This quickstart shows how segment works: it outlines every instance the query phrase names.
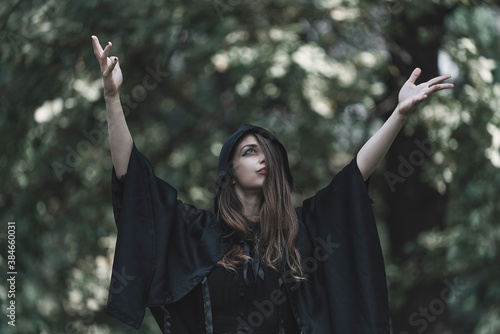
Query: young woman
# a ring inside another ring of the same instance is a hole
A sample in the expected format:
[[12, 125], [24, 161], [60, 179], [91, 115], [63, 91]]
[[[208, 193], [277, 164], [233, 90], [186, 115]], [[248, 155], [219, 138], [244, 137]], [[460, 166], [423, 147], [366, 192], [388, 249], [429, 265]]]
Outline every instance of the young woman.
[[215, 189], [215, 213], [197, 209], [180, 201], [174, 188], [156, 176], [150, 163], [135, 147], [124, 117], [119, 95], [122, 77], [117, 57], [108, 57], [111, 42], [103, 50], [96, 36], [92, 36], [94, 52], [99, 62], [103, 76], [111, 152], [114, 167], [112, 174], [113, 205], [118, 234], [107, 312], [130, 326], [140, 328], [146, 306], [150, 308], [163, 333], [257, 333], [261, 334], [336, 333], [390, 333], [385, 270], [377, 232], [365, 181], [382, 159], [410, 113], [431, 94], [442, 89], [452, 88], [453, 84], [443, 83], [450, 76], [440, 76], [418, 85], [414, 85], [421, 71], [416, 68], [400, 91], [398, 106], [382, 127], [361, 149], [351, 163], [333, 178], [329, 185], [294, 210], [291, 199], [293, 183], [285, 148], [270, 132], [257, 126], [243, 125], [225, 143], [221, 151]]

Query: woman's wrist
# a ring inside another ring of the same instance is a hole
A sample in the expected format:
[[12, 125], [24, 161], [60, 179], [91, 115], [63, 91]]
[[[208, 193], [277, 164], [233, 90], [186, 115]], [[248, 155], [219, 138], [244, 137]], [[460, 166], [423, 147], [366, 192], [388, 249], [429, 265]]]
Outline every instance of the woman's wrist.
[[106, 103], [111, 102], [113, 102], [117, 100], [119, 101], [119, 91], [117, 91], [113, 93], [104, 93], [104, 98], [106, 102]]
[[401, 112], [399, 104], [398, 104], [395, 109], [393, 113], [393, 114], [398, 121], [402, 123], [403, 123], [408, 119], [409, 113], [405, 113]]
[[105, 99], [106, 109], [108, 113], [109, 114], [113, 114], [123, 113], [119, 94], [117, 92], [116, 94], [110, 95], [105, 95]]

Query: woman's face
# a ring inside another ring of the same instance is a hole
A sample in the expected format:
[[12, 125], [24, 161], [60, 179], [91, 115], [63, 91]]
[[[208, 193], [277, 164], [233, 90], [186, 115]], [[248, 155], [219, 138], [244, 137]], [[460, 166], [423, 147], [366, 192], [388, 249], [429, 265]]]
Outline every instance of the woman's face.
[[234, 171], [233, 182], [237, 191], [250, 192], [261, 191], [264, 183], [266, 174], [265, 157], [261, 147], [258, 142], [256, 137], [251, 133], [243, 137], [235, 150], [232, 162]]

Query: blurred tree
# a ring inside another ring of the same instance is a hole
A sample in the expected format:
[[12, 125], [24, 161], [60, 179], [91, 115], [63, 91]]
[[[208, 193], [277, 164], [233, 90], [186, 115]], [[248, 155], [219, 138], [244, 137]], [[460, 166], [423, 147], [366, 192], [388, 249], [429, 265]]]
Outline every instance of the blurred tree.
[[[426, 161], [442, 150], [434, 140], [429, 140], [429, 125], [423, 117], [416, 116], [413, 120], [415, 125], [400, 134], [388, 153], [386, 161], [387, 170], [384, 174], [384, 181], [389, 185], [384, 190], [384, 199], [392, 259], [396, 265], [407, 262], [405, 246], [422, 232], [434, 228], [441, 230], [444, 226], [448, 201], [448, 192], [428, 182], [422, 182], [427, 176]], [[409, 2], [394, 4], [388, 8], [391, 19], [385, 30], [385, 38], [391, 61], [390, 74], [385, 82], [389, 93], [387, 97], [378, 102], [380, 113], [386, 113], [386, 106], [396, 104], [398, 88], [409, 76], [415, 67], [421, 67], [423, 75], [421, 81], [440, 75], [438, 64], [438, 55], [441, 50], [444, 31], [444, 21], [448, 14], [454, 10], [458, 3], [422, 2], [416, 3]], [[439, 297], [444, 287], [440, 274], [423, 280], [418, 270], [412, 273], [417, 283], [407, 292], [400, 307], [392, 307], [394, 333], [400, 333], [403, 329], [410, 333], [421, 331], [428, 333], [443, 333], [450, 330], [448, 323], [448, 313], [441, 304], [429, 306], [430, 302]], [[392, 297], [399, 291], [393, 289]], [[396, 287], [402, 283], [394, 281]]]

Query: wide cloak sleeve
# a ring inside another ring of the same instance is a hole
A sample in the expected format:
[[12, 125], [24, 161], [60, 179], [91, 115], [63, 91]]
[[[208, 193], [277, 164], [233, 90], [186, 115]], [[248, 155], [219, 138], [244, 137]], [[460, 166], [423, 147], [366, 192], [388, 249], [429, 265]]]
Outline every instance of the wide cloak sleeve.
[[196, 286], [218, 261], [231, 248], [231, 241], [221, 237], [224, 230], [214, 214], [183, 203], [177, 199], [177, 191], [166, 182], [156, 177], [150, 163], [137, 149], [134, 143], [124, 184], [118, 180], [114, 168], [112, 172], [112, 200], [115, 220], [118, 232], [107, 307], [108, 314], [137, 329], [141, 325], [145, 312], [145, 307], [165, 305], [178, 301]]
[[304, 333], [347, 334], [389, 334], [389, 321], [388, 296], [384, 262], [370, 199], [367, 192], [367, 188], [355, 159], [333, 178], [329, 185], [321, 190], [314, 196], [304, 201], [302, 207], [297, 209], [300, 225], [298, 248], [301, 254], [303, 266], [308, 279], [300, 283], [287, 282], [290, 297], [296, 313], [296, 318]]

